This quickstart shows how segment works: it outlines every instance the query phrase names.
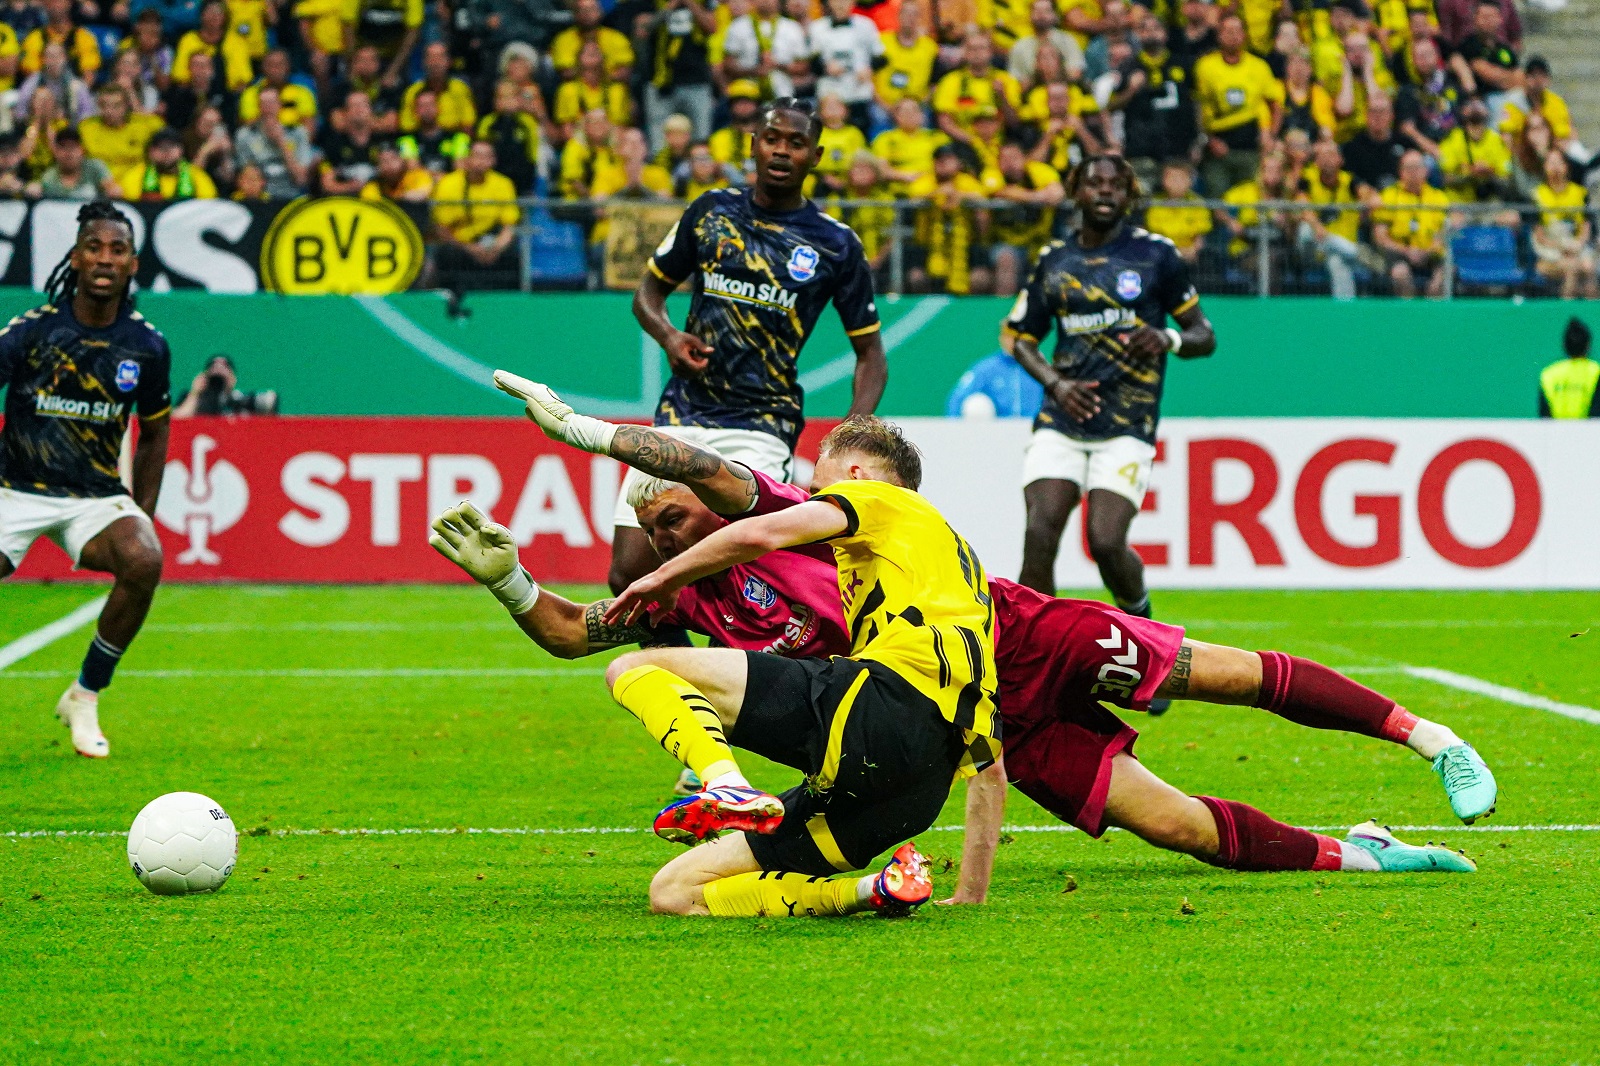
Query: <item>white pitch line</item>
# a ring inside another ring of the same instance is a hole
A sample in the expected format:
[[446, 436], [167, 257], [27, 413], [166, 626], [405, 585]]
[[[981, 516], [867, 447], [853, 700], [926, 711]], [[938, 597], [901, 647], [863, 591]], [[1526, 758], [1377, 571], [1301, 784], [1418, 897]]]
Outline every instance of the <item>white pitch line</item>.
[[1455, 672], [1429, 667], [1405, 666], [1401, 670], [1408, 675], [1467, 692], [1492, 698], [1508, 703], [1542, 710], [1593, 724], [1600, 724], [1600, 710], [1564, 703]]
[[88, 602], [61, 618], [0, 647], [0, 671], [54, 642], [74, 632], [97, 618], [108, 598], [106, 594]]
[[[568, 677], [603, 676], [604, 671], [595, 669], [521, 668], [373, 668], [326, 669], [304, 668], [300, 669], [218, 669], [121, 670], [116, 675], [120, 678], [170, 679], [216, 678], [329, 679], [360, 678], [411, 678], [416, 679], [478, 677]], [[68, 677], [68, 671], [15, 671], [0, 673], [0, 679], [32, 680]]]
[[[478, 835], [509, 836], [570, 836], [643, 834], [648, 831], [641, 827], [576, 827], [554, 828], [526, 827], [406, 827], [402, 828], [378, 828], [272, 829], [266, 835], [277, 837], [309, 837], [318, 836], [363, 837]], [[1600, 824], [1553, 824], [1549, 825], [1396, 825], [1389, 828], [1402, 832], [1477, 833], [1600, 832]], [[107, 838], [125, 836], [122, 830], [13, 830], [0, 833], [0, 838], [15, 839]], [[1003, 826], [1002, 833], [1078, 833], [1074, 826], [1058, 823], [1043, 826], [1027, 825]], [[1341, 832], [1349, 829], [1347, 825], [1302, 826], [1315, 832]], [[964, 830], [962, 825], [936, 825], [926, 832], [954, 832]], [[1112, 827], [1111, 832], [1124, 831]]]

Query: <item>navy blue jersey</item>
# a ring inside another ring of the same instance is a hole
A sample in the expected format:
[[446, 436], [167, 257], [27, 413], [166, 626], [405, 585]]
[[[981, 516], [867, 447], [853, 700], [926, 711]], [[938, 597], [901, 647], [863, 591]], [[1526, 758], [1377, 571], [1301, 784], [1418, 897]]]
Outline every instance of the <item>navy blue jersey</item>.
[[1007, 322], [1008, 328], [1043, 345], [1053, 321], [1059, 334], [1052, 361], [1068, 378], [1097, 381], [1101, 411], [1087, 423], [1073, 418], [1058, 406], [1048, 392], [1034, 424], [1082, 440], [1100, 440], [1129, 435], [1154, 444], [1167, 359], [1165, 352], [1154, 360], [1135, 360], [1124, 351], [1127, 338], [1141, 325], [1164, 329], [1167, 316], [1182, 313], [1199, 302], [1185, 265], [1170, 239], [1127, 225], [1109, 243], [1087, 251], [1079, 245], [1075, 234], [1045, 247]]
[[111, 326], [101, 329], [82, 326], [69, 309], [47, 304], [16, 317], [0, 333], [0, 387], [7, 387], [4, 428], [0, 433], [0, 487], [54, 497], [107, 497], [126, 493], [117, 473], [120, 448], [131, 417], [136, 412], [142, 421], [170, 414], [170, 352], [164, 337], [138, 314], [124, 307]]
[[684, 330], [714, 347], [703, 375], [691, 378], [672, 376], [661, 398], [654, 423], [757, 430], [777, 436], [793, 448], [803, 425], [803, 391], [797, 381], [797, 360], [824, 307], [831, 299], [847, 333], [853, 337], [880, 329], [869, 268], [859, 239], [849, 227], [827, 216], [809, 200], [795, 212], [766, 212], [741, 190], [727, 189], [704, 192], [689, 207], [650, 260], [650, 269], [671, 285], [693, 276], [693, 295]]

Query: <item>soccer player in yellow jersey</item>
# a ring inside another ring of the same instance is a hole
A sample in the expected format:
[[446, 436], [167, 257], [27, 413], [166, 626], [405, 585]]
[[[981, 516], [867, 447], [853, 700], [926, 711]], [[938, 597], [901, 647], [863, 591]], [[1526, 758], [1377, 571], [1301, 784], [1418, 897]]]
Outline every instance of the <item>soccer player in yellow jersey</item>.
[[[666, 807], [655, 822], [658, 835], [686, 843], [741, 829], [673, 860], [651, 882], [651, 906], [658, 912], [726, 916], [836, 915], [871, 909], [900, 914], [928, 900], [933, 889], [922, 859], [908, 843], [879, 875], [822, 880], [827, 873], [858, 870], [880, 853], [933, 824], [955, 779], [994, 763], [999, 750], [993, 644], [994, 616], [986, 573], [968, 545], [913, 488], [921, 482], [921, 456], [896, 427], [870, 416], [852, 416], [824, 438], [814, 478], [818, 491], [811, 501], [731, 522], [624, 590], [605, 617], [608, 624], [631, 624], [647, 611], [668, 611], [688, 583], [779, 550], [831, 543], [852, 655], [811, 661], [730, 649], [659, 648], [622, 655], [606, 672], [611, 693], [670, 751], [707, 782], [707, 790]], [[807, 773], [806, 781], [780, 798], [749, 787], [732, 755], [736, 745]]]

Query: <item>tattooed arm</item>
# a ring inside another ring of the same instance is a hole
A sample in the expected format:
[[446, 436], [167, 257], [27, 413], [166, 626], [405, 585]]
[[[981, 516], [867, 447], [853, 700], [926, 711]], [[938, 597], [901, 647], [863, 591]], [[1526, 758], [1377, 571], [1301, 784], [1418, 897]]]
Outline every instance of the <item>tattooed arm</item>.
[[651, 642], [655, 634], [647, 625], [620, 625], [607, 623], [603, 618], [613, 601], [607, 598], [587, 605], [574, 603], [546, 589], [542, 589], [532, 609], [514, 618], [519, 627], [543, 649], [560, 658], [573, 659], [629, 644]]
[[748, 467], [724, 458], [714, 450], [690, 443], [649, 427], [616, 424], [577, 413], [547, 386], [499, 369], [493, 377], [498, 388], [524, 401], [527, 414], [550, 437], [595, 454], [607, 455], [646, 474], [687, 485], [712, 511], [726, 516], [748, 512], [757, 500], [758, 486]]
[[712, 511], [721, 515], [744, 514], [755, 504], [760, 489], [750, 470], [742, 464], [725, 458], [713, 450], [669, 435], [649, 427], [620, 425], [609, 449], [612, 457], [649, 475], [684, 484]]

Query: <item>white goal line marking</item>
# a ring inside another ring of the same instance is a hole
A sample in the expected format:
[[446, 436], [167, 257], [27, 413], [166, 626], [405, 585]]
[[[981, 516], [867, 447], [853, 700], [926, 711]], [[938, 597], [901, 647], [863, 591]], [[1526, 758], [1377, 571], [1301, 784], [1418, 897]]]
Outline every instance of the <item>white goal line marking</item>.
[[[369, 828], [273, 829], [264, 834], [244, 834], [278, 837], [305, 837], [318, 836], [363, 837], [480, 835], [505, 836], [569, 836], [646, 834], [650, 831], [640, 827], [577, 827], [555, 828], [523, 827], [408, 827], [404, 828]], [[1600, 824], [1553, 824], [1547, 825], [1397, 825], [1389, 827], [1399, 832], [1477, 833], [1600, 832]], [[125, 836], [125, 830], [13, 830], [0, 833], [0, 838], [19, 840], [26, 839], [107, 838]], [[1074, 826], [1058, 823], [1047, 825], [1011, 825], [1003, 827], [1002, 833], [1078, 833]], [[1313, 832], [1342, 832], [1350, 829], [1348, 825], [1302, 826]], [[960, 832], [964, 826], [947, 824], [930, 827], [926, 832]], [[1115, 827], [1111, 832], [1124, 832]]]
[[108, 595], [102, 595], [79, 607], [61, 618], [12, 641], [0, 648], [0, 671], [56, 641], [74, 632], [96, 619], [108, 599]]

